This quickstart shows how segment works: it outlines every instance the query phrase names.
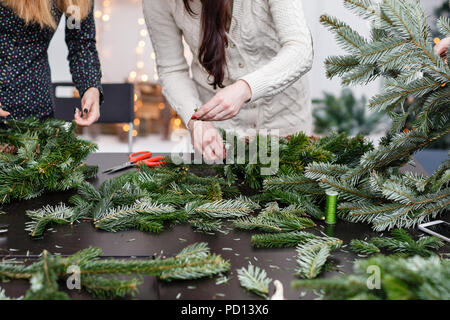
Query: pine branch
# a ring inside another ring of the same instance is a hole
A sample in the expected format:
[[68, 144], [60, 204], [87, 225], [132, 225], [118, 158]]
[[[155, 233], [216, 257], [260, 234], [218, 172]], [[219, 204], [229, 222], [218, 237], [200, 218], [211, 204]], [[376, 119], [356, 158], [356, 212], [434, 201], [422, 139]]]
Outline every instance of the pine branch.
[[250, 291], [260, 296], [265, 299], [269, 298], [268, 297], [269, 289], [269, 285], [272, 281], [272, 279], [267, 277], [266, 271], [256, 266], [249, 264], [248, 268], [242, 268], [237, 270], [238, 276], [241, 286]]

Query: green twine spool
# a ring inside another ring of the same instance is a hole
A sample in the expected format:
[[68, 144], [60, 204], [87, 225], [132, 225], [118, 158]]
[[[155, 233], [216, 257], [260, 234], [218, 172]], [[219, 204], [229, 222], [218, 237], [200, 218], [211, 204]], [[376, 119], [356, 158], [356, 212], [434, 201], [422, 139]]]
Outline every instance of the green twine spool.
[[332, 190], [327, 190], [326, 193], [326, 203], [325, 222], [328, 224], [336, 224], [337, 222], [337, 213], [336, 215], [337, 207], [338, 193]]

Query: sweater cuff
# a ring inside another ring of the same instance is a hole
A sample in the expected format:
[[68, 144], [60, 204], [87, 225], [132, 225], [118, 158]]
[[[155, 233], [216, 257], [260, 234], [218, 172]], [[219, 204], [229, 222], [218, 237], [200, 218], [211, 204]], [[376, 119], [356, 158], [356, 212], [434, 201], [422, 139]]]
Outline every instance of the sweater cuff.
[[187, 128], [189, 123], [189, 122], [192, 118], [192, 117], [195, 113], [195, 107], [189, 108], [183, 107], [185, 108], [179, 108], [177, 111], [178, 114], [184, 123]]
[[266, 86], [267, 79], [265, 79], [255, 72], [240, 78], [239, 80], [242, 80], [246, 82], [250, 87], [252, 94], [251, 100], [247, 103], [250, 103], [260, 99], [264, 97], [267, 90], [267, 84]]

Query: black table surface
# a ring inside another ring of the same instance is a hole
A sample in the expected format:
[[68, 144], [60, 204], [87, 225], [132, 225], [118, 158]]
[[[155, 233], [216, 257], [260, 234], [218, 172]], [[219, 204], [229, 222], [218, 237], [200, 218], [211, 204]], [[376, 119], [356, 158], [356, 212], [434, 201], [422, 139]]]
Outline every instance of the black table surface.
[[[280, 280], [284, 285], [286, 299], [315, 299], [316, 295], [310, 292], [306, 294], [291, 289], [290, 284], [295, 278], [295, 249], [255, 249], [249, 244], [252, 233], [232, 229], [213, 235], [194, 232], [188, 224], [168, 227], [160, 234], [155, 234], [133, 231], [110, 233], [96, 230], [90, 222], [83, 222], [68, 226], [52, 226], [46, 231], [41, 239], [32, 239], [25, 230], [25, 224], [28, 219], [25, 214], [26, 210], [37, 209], [47, 205], [54, 205], [67, 201], [74, 192], [48, 194], [37, 199], [9, 204], [1, 209], [7, 213], [0, 216], [0, 224], [10, 224], [7, 234], [0, 234], [0, 255], [14, 255], [39, 254], [45, 249], [52, 253], [71, 254], [90, 246], [101, 247], [107, 256], [136, 256], [161, 254], [169, 256], [175, 254], [187, 245], [197, 242], [207, 242], [213, 253], [220, 254], [231, 262], [231, 270], [228, 275], [230, 279], [228, 283], [216, 285], [216, 279], [206, 279], [191, 281], [164, 282], [152, 277], [144, 277], [144, 282], [135, 298], [140, 299], [257, 299], [255, 295], [246, 292], [240, 287], [236, 272], [238, 268], [247, 267], [249, 262], [266, 270], [270, 278]], [[341, 221], [331, 229], [324, 225], [318, 225], [317, 230], [341, 239], [347, 244], [353, 239], [366, 239], [380, 234], [372, 231], [368, 225], [354, 224]], [[346, 247], [332, 254], [333, 267], [322, 276], [327, 277], [352, 272], [352, 262], [359, 258]], [[91, 165], [98, 165], [101, 171], [127, 161], [127, 154], [116, 154], [101, 153], [91, 155], [86, 162]], [[29, 286], [27, 281], [14, 281], [0, 285], [5, 289], [7, 296], [16, 297], [23, 295]], [[72, 299], [90, 299], [89, 295], [75, 291], [67, 291]], [[97, 187], [105, 180], [114, 176], [101, 174], [91, 182]], [[424, 173], [424, 169], [419, 165], [408, 169]], [[443, 250], [450, 252], [448, 244]], [[275, 291], [272, 284], [269, 293]]]

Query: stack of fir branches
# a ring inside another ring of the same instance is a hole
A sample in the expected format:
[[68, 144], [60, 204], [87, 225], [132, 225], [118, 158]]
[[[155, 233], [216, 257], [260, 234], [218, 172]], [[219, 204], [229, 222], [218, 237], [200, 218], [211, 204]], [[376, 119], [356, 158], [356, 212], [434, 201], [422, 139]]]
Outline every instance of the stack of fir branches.
[[[324, 215], [318, 204], [313, 203], [313, 197], [297, 198], [288, 205], [285, 193], [280, 198], [281, 208], [272, 200], [277, 199], [277, 190], [270, 189], [269, 193], [262, 194], [259, 190], [249, 190], [246, 183], [242, 184], [237, 177], [232, 182], [229, 176], [214, 175], [200, 176], [193, 172], [203, 170], [195, 166], [180, 166], [170, 163], [165, 166], [151, 169], [145, 166], [140, 169], [106, 181], [97, 189], [87, 182], [81, 183], [78, 188], [78, 193], [70, 199], [71, 207], [64, 204], [52, 207], [48, 206], [42, 209], [29, 211], [28, 216], [32, 219], [26, 226], [32, 236], [41, 236], [49, 223], [67, 224], [91, 217], [96, 228], [112, 232], [134, 229], [150, 232], [159, 232], [163, 230], [165, 222], [176, 223], [189, 222], [195, 229], [206, 232], [221, 231], [224, 220], [236, 220], [236, 226], [242, 229], [258, 229], [271, 232], [289, 232], [314, 227], [315, 223], [310, 218], [322, 219]], [[354, 162], [355, 156], [362, 154], [373, 146], [361, 137], [350, 138], [343, 134], [335, 135], [319, 140], [309, 138], [300, 133], [282, 141], [282, 156], [284, 160], [281, 170], [285, 172], [292, 170], [302, 172], [304, 166], [314, 159], [322, 158], [340, 162]], [[247, 178], [256, 181], [262, 179], [260, 173], [253, 170], [247, 173]], [[261, 210], [261, 205], [268, 206], [258, 217], [250, 214]], [[300, 154], [302, 159], [298, 162], [288, 163]], [[323, 198], [323, 191], [316, 187], [318, 191], [317, 198]], [[241, 165], [235, 165], [230, 169], [239, 171]], [[313, 180], [308, 180], [309, 185], [315, 184]]]
[[24, 200], [34, 198], [42, 195], [46, 192], [63, 191], [77, 186], [88, 178], [95, 176], [98, 168], [88, 166], [82, 161], [97, 148], [94, 144], [78, 138], [75, 133], [76, 125], [52, 119], [42, 122], [37, 119], [28, 119], [21, 121], [12, 121], [8, 123], [8, 129], [0, 129], [0, 182], [0, 204], [4, 204], [14, 200]]

